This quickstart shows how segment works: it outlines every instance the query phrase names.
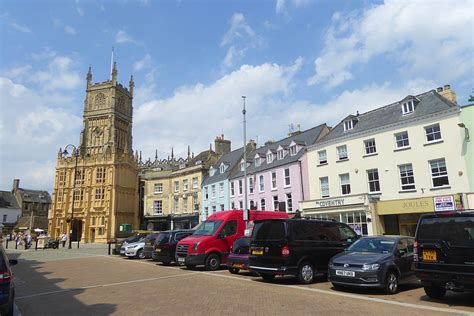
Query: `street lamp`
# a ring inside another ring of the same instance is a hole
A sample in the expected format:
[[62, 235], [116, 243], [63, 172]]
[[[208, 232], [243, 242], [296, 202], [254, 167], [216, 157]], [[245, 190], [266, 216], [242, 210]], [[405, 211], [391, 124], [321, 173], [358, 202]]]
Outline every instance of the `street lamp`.
[[71, 212], [72, 210], [70, 224], [69, 238], [69, 242], [68, 249], [72, 249], [72, 231], [74, 219], [74, 212], [75, 192], [76, 185], [77, 165], [79, 152], [78, 148], [74, 145], [72, 144], [68, 144], [65, 148], [63, 152], [64, 155], [68, 155], [67, 147], [68, 149], [68, 147], [72, 149], [72, 154], [75, 158], [74, 173], [73, 185], [72, 198], [72, 207]]
[[243, 144], [244, 152], [243, 156], [244, 162], [244, 203], [243, 220], [244, 220], [246, 224], [246, 228], [248, 228], [249, 212], [247, 208], [247, 167], [246, 142], [246, 110], [245, 106], [246, 96], [244, 95], [242, 96], [243, 102], [243, 108], [242, 112], [243, 116]]

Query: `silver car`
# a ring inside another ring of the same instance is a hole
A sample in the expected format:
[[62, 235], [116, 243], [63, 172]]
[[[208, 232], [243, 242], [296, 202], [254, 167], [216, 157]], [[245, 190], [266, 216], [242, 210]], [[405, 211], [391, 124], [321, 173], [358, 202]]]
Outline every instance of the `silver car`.
[[135, 243], [127, 244], [124, 247], [124, 252], [126, 256], [130, 258], [134, 257], [135, 258], [144, 259], [145, 255], [143, 250], [145, 245], [145, 239], [143, 239]]

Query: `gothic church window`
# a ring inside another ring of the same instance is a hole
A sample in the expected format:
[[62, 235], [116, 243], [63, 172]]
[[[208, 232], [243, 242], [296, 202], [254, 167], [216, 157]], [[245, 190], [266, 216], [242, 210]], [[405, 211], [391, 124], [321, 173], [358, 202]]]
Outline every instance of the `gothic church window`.
[[100, 93], [95, 96], [95, 102], [94, 104], [95, 108], [100, 108], [105, 107], [106, 102], [106, 98], [104, 94], [102, 93]]

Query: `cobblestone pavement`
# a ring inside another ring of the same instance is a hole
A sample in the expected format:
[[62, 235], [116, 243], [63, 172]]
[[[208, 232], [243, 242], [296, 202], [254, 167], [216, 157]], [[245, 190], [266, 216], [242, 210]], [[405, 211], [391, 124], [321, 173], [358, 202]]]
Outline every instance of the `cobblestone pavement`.
[[29, 315], [141, 315], [148, 314], [171, 315], [181, 314], [188, 315], [215, 315], [219, 314], [238, 315], [280, 315], [292, 313], [302, 315], [445, 315], [453, 314], [474, 315], [474, 296], [461, 293], [450, 293], [444, 301], [431, 300], [425, 296], [423, 289], [416, 286], [403, 287], [399, 294], [391, 296], [380, 294], [376, 291], [351, 291], [343, 292], [335, 291], [324, 278], [310, 285], [299, 285], [293, 278], [276, 278], [273, 282], [267, 283], [248, 273], [233, 275], [224, 269], [215, 272], [193, 271], [178, 267], [165, 267], [148, 260], [129, 259], [117, 256], [108, 256], [106, 246], [100, 245], [70, 249], [25, 250], [6, 250], [10, 257], [19, 259], [19, 264], [13, 267], [16, 281], [16, 303], [19, 309], [16, 314]]

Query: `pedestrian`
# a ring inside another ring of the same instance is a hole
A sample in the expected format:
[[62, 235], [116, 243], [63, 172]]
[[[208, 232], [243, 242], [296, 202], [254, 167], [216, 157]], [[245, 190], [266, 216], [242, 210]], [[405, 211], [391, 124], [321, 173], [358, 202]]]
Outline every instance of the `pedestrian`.
[[67, 237], [66, 233], [64, 233], [61, 235], [61, 239], [63, 248], [64, 248], [66, 243]]

